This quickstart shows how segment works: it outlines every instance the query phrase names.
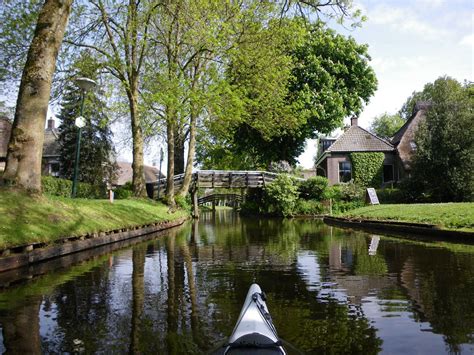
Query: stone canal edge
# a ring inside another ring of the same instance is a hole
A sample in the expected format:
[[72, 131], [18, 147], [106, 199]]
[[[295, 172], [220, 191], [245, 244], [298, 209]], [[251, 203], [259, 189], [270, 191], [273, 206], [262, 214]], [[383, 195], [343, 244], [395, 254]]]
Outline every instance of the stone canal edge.
[[435, 225], [405, 222], [374, 220], [366, 219], [325, 216], [323, 219], [324, 223], [334, 226], [361, 230], [369, 232], [376, 232], [389, 235], [408, 236], [419, 236], [428, 237], [434, 240], [440, 240], [448, 242], [454, 241], [474, 244], [474, 232], [450, 230], [441, 229]]
[[0, 259], [0, 272], [2, 272], [70, 254], [134, 238], [161, 231], [182, 225], [190, 217], [184, 217], [179, 219], [171, 221], [166, 220], [141, 226], [113, 230], [106, 232], [102, 232], [58, 239], [54, 242], [49, 244], [39, 243], [26, 245], [4, 250]]

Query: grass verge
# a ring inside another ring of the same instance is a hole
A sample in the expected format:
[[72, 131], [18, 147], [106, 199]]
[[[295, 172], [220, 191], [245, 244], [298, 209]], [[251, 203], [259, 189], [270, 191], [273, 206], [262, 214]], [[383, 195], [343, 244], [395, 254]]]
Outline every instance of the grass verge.
[[106, 200], [75, 199], [47, 196], [33, 198], [21, 193], [7, 191], [1, 188], [0, 193], [0, 249], [31, 243], [43, 242], [47, 243], [65, 237], [80, 235], [136, 226], [167, 220], [175, 220], [188, 215], [186, 211], [181, 210], [172, 214], [168, 213], [168, 207], [160, 203], [143, 199], [115, 200], [113, 204]]
[[340, 215], [343, 217], [394, 221], [411, 222], [425, 224], [433, 224], [443, 229], [458, 230], [474, 232], [474, 203], [439, 203], [437, 204], [406, 204], [378, 205], [363, 207], [348, 211]]

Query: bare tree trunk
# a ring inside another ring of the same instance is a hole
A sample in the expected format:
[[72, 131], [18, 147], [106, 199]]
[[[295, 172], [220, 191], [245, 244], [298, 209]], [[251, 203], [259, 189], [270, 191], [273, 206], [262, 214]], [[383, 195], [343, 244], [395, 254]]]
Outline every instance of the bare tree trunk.
[[3, 177], [6, 184], [15, 186], [20, 189], [34, 193], [41, 193], [41, 165], [44, 136], [44, 130], [53, 77], [56, 65], [56, 60], [63, 38], [73, 0], [46, 0], [39, 14], [38, 20], [33, 39], [27, 55], [27, 60], [23, 71], [12, 130], [8, 147], [6, 167]]
[[193, 109], [190, 116], [189, 146], [188, 149], [188, 153], [186, 166], [184, 179], [182, 187], [179, 193], [180, 196], [185, 196], [188, 194], [192, 178], [192, 171], [194, 159], [195, 150], [196, 142], [196, 135], [197, 115]]
[[142, 128], [140, 122], [140, 118], [138, 110], [138, 90], [137, 85], [133, 85], [128, 96], [129, 96], [129, 102], [131, 118], [132, 137], [133, 145], [133, 156], [132, 169], [133, 173], [132, 178], [133, 194], [137, 197], [146, 197], [146, 190], [144, 168], [143, 139]]
[[175, 156], [174, 160], [175, 164], [175, 175], [176, 175], [184, 173], [185, 167], [185, 161], [184, 157], [185, 153], [184, 154], [185, 148], [185, 135], [181, 128], [177, 124], [176, 126], [174, 135], [175, 143], [174, 147], [175, 151], [174, 156]]
[[174, 123], [172, 118], [167, 125], [167, 143], [168, 157], [167, 178], [166, 195], [167, 201], [169, 206], [173, 208], [175, 206], [174, 189]]

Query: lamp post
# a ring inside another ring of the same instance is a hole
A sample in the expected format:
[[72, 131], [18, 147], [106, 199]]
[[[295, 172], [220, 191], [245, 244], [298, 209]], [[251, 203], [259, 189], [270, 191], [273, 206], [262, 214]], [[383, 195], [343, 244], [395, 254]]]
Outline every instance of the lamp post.
[[163, 157], [163, 149], [164, 148], [160, 147], [160, 159], [159, 168], [158, 185], [157, 200], [159, 200], [160, 194], [161, 177], [162, 173], [161, 173]]
[[80, 77], [75, 80], [76, 85], [81, 89], [82, 93], [81, 101], [80, 116], [76, 118], [75, 123], [76, 127], [78, 128], [76, 144], [76, 149], [73, 179], [71, 198], [76, 198], [77, 184], [79, 165], [80, 152], [81, 134], [82, 128], [85, 126], [86, 122], [85, 118], [83, 116], [84, 101], [86, 92], [91, 90], [97, 85], [96, 82], [91, 79]]

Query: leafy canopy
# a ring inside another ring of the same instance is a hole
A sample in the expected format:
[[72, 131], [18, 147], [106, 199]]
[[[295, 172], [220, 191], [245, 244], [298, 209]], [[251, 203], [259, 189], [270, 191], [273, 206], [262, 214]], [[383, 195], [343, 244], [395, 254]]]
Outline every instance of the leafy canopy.
[[434, 201], [473, 201], [474, 179], [472, 173], [474, 165], [474, 122], [473, 118], [474, 106], [474, 92], [472, 83], [465, 83], [464, 85], [449, 77], [441, 77], [434, 82], [426, 85], [421, 95], [423, 99], [428, 100], [432, 104], [426, 115], [426, 121], [420, 125], [415, 137], [415, 141], [417, 149], [414, 156], [411, 180], [411, 186], [418, 195], [422, 194]]

